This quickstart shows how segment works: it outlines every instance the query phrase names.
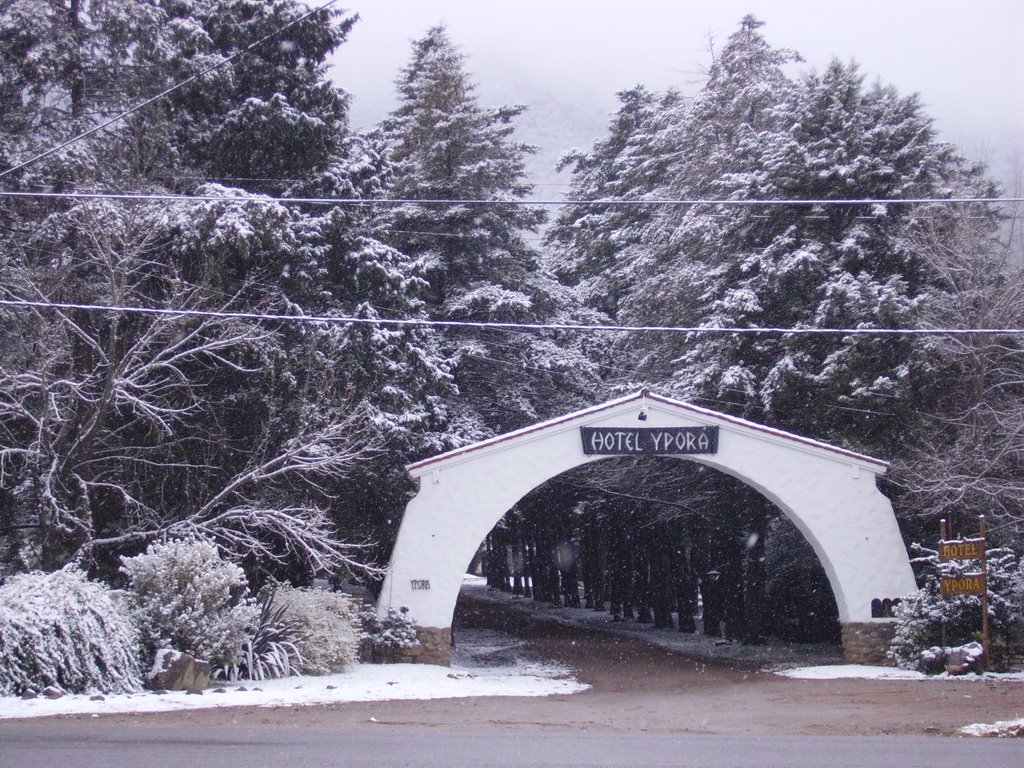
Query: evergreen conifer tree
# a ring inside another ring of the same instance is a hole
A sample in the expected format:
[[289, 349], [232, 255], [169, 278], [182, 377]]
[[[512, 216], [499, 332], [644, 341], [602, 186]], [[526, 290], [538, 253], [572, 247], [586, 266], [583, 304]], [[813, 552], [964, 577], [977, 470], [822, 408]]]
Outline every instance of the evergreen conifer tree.
[[581, 201], [610, 201], [611, 206], [599, 203], [565, 206], [547, 235], [545, 259], [559, 279], [575, 288], [584, 304], [606, 313], [613, 319], [617, 317], [620, 297], [633, 287], [637, 246], [653, 216], [653, 207], [615, 204], [615, 202], [651, 199], [664, 182], [666, 169], [672, 162], [671, 148], [662, 145], [666, 127], [678, 123], [686, 106], [675, 91], [658, 96], [641, 85], [617, 94], [621, 105], [610, 123], [607, 137], [596, 142], [590, 152], [574, 151], [566, 154], [559, 163], [559, 171], [571, 167], [572, 175], [569, 199]]
[[[652, 259], [645, 265], [646, 277], [626, 302], [630, 318], [709, 327], [896, 328], [914, 324], [916, 302], [935, 285], [925, 263], [900, 241], [914, 211], [906, 206], [722, 206], [666, 212], [649, 230]], [[790, 54], [770, 51], [748, 18], [727, 45], [680, 132], [685, 150], [667, 190], [729, 199], [849, 199], [918, 197], [942, 191], [946, 179], [960, 171], [948, 147], [938, 142], [915, 97], [902, 97], [889, 87], [865, 88], [855, 65], [832, 64], [824, 73], [790, 83], [780, 69]], [[908, 422], [913, 407], [912, 342], [898, 337], [742, 335], [707, 333], [666, 343], [655, 341], [648, 356], [650, 376], [669, 378], [680, 394], [759, 420], [868, 451], [881, 451]], [[729, 63], [741, 65], [726, 76]]]
[[[399, 106], [382, 125], [393, 165], [390, 197], [411, 201], [393, 209], [390, 242], [404, 253], [419, 259], [430, 287], [426, 294], [428, 314], [434, 318], [472, 322], [540, 322], [556, 320], [572, 309], [571, 298], [542, 267], [527, 238], [545, 220], [542, 209], [522, 203], [532, 190], [525, 179], [524, 158], [533, 148], [513, 140], [514, 122], [523, 107], [484, 108], [479, 104], [461, 54], [440, 25], [413, 43], [412, 57], [397, 79]], [[460, 395], [450, 401], [457, 434], [464, 440], [475, 440], [531, 423], [561, 408], [578, 404], [590, 366], [573, 352], [574, 347], [550, 335], [506, 333], [488, 330], [458, 329], [445, 332], [444, 349], [456, 360], [455, 381]]]

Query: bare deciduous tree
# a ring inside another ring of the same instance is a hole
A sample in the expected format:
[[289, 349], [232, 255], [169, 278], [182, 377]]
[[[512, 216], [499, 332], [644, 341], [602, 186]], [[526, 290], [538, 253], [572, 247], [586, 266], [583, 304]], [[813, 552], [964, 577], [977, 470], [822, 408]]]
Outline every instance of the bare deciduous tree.
[[285, 356], [273, 329], [218, 313], [233, 306], [233, 297], [218, 297], [183, 280], [166, 253], [167, 229], [160, 213], [92, 204], [71, 210], [50, 225], [61, 234], [43, 233], [45, 259], [26, 249], [1, 263], [3, 297], [58, 302], [73, 290], [77, 303], [156, 308], [161, 314], [24, 306], [6, 310], [12, 332], [1, 340], [9, 351], [0, 361], [0, 484], [14, 504], [8, 523], [19, 533], [22, 564], [47, 568], [119, 553], [154, 538], [209, 536], [235, 556], [256, 555], [269, 565], [299, 562], [312, 571], [360, 567], [358, 547], [338, 540], [324, 507], [331, 502], [330, 484], [377, 451], [362, 408], [346, 403], [343, 386], [327, 371], [309, 375], [301, 405], [265, 401], [268, 371]]
[[[924, 425], [909, 458], [899, 463], [893, 479], [909, 493], [913, 513], [929, 519], [943, 517], [967, 523], [966, 517], [988, 513], [1008, 523], [1024, 523], [1024, 370], [1024, 346], [1020, 337], [994, 332], [930, 337], [922, 347]], [[1021, 328], [1024, 323], [1024, 282], [1012, 228], [995, 219], [990, 210], [979, 210], [952, 217], [921, 218], [908, 243], [940, 277], [942, 290], [931, 295], [921, 311], [925, 327], [971, 329]]]

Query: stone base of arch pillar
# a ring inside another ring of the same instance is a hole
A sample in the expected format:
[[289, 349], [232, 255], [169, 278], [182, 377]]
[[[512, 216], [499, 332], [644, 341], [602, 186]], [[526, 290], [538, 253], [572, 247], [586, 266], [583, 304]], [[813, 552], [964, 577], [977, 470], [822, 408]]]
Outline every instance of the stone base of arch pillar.
[[888, 658], [887, 653], [894, 636], [896, 625], [895, 621], [873, 621], [869, 622], [850, 622], [842, 624], [842, 642], [844, 659], [850, 663], [857, 664], [894, 666], [894, 662]]
[[410, 659], [414, 663], [450, 666], [451, 660], [451, 646], [452, 636], [450, 627], [439, 628], [435, 627], [416, 627], [417, 635], [420, 645], [414, 658]]

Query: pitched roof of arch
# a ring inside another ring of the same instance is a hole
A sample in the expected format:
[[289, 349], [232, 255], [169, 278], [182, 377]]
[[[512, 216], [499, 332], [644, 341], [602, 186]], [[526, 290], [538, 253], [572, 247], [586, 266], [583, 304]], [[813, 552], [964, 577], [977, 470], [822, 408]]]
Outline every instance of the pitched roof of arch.
[[759, 438], [793, 446], [828, 458], [848, 461], [878, 474], [884, 473], [890, 464], [886, 461], [812, 439], [678, 400], [641, 390], [635, 393], [517, 430], [500, 435], [409, 464], [405, 468], [412, 476], [417, 477], [428, 471], [466, 460], [478, 453], [485, 453], [504, 444], [511, 445], [536, 439], [543, 434], [585, 425], [596, 416], [604, 416], [616, 410], [631, 411], [637, 404], [651, 406], [697, 418], [702, 421], [734, 431], [745, 432]]

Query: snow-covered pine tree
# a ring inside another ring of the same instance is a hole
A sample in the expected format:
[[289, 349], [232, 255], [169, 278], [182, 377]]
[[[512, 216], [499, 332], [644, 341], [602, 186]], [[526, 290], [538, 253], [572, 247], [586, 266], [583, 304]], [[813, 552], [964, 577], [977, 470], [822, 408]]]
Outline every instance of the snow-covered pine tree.
[[[806, 76], [787, 106], [786, 137], [766, 159], [764, 192], [770, 196], [819, 199], [872, 199], [943, 196], [963, 169], [950, 147], [937, 141], [932, 125], [916, 96], [905, 97], [879, 83], [866, 88], [855, 64], [832, 63], [821, 76]], [[824, 210], [809, 210], [776, 228], [775, 238], [750, 272], [764, 271], [764, 276], [741, 281], [752, 289], [765, 314], [751, 321], [769, 324], [773, 315], [796, 327], [831, 327], [896, 328], [917, 325], [919, 302], [936, 290], [935, 273], [917, 251], [906, 246], [901, 235], [914, 225], [917, 212], [909, 206], [894, 205], [873, 207], [829, 206]], [[914, 368], [914, 341], [896, 337], [832, 337], [783, 339], [760, 386], [761, 407], [794, 430], [845, 442], [853, 447], [891, 455], [900, 435], [914, 423], [923, 391]]]
[[[623, 105], [611, 123], [608, 136], [595, 144], [591, 152], [571, 154], [566, 160], [574, 165], [572, 197], [587, 199], [638, 199], [708, 195], [719, 174], [738, 171], [743, 160], [736, 151], [752, 132], [770, 121], [768, 112], [789, 86], [781, 67], [795, 55], [770, 48], [757, 31], [760, 23], [748, 16], [712, 68], [707, 89], [690, 105], [673, 92], [658, 97], [639, 87], [619, 95]], [[639, 510], [658, 503], [645, 489], [671, 487], [663, 496], [682, 499], [681, 505], [661, 507], [666, 518], [672, 520], [676, 547], [691, 548], [693, 570], [681, 582], [685, 602], [695, 598], [700, 565], [709, 559], [728, 564], [714, 589], [706, 582], [707, 632], [718, 635], [721, 618], [729, 635], [757, 642], [763, 633], [755, 610], [763, 584], [758, 557], [750, 557], [742, 543], [753, 540], [762, 546], [766, 511], [754, 500], [748, 501], [726, 480], [687, 465], [677, 466], [667, 478], [662, 466], [639, 462], [625, 477], [604, 465], [594, 468], [604, 489], [587, 508], [599, 527], [607, 527], [606, 540], [618, 559], [658, 562], [657, 547], [649, 546]], [[661, 237], [683, 225], [704, 226], [706, 218], [693, 220], [685, 209], [592, 205], [567, 207], [550, 235], [552, 265], [581, 292], [588, 304], [616, 315], [618, 320], [657, 325], [678, 321], [686, 311], [698, 318], [701, 305], [698, 267], [685, 264]], [[611, 384], [633, 388], [640, 380], [664, 392], [676, 366], [667, 350], [680, 339], [631, 337], [616, 342], [604, 371]], [[608, 575], [620, 603], [639, 583], [617, 566]], [[638, 510], [637, 514], [622, 515], [621, 505]], [[709, 492], [715, 503], [697, 497]]]
[[[357, 17], [337, 8], [326, 7], [250, 51], [170, 96], [165, 107], [172, 117], [179, 158], [179, 183], [188, 184], [191, 175], [253, 190], [277, 193], [304, 179], [314, 170], [323, 170], [338, 156], [347, 133], [347, 94], [332, 83], [327, 72], [327, 57], [345, 41]], [[170, 25], [176, 30], [178, 46], [172, 61], [175, 76], [187, 75], [235, 54], [309, 12], [309, 7], [294, 0], [193, 0], [187, 3], [165, 2]]]
[[[855, 65], [833, 64], [822, 74], [791, 82], [783, 68], [796, 54], [772, 49], [760, 34], [760, 23], [748, 16], [712, 66], [706, 86], [677, 121], [664, 126], [661, 145], [676, 148], [658, 195], [670, 198], [831, 199], [942, 196], [963, 171], [949, 147], [938, 143], [918, 101], [881, 86], [866, 88]], [[843, 208], [692, 206], [667, 209], [656, 216], [636, 245], [617, 258], [635, 268], [638, 279], [622, 298], [620, 319], [645, 324], [762, 327], [901, 327], [914, 323], [921, 300], [936, 289], [935, 275], [919, 254], [902, 240], [913, 221], [912, 209], [898, 206]], [[915, 377], [915, 346], [901, 338], [691, 335], [632, 338], [622, 345], [616, 366], [624, 375], [714, 407], [889, 457], [920, 406], [921, 380]], [[743, 511], [730, 508], [728, 488], [723, 487], [718, 512], [730, 517]], [[714, 544], [725, 553], [736, 542], [720, 541]], [[765, 534], [763, 520], [754, 532]]]
[[[760, 134], [774, 130], [778, 117], [777, 107], [794, 87], [782, 67], [799, 57], [794, 52], [772, 48], [759, 31], [763, 23], [747, 15], [711, 66], [706, 84], [680, 118], [664, 126], [661, 143], [676, 148], [658, 195], [676, 199], [725, 198], [744, 195], [736, 187], [753, 179], [760, 156]], [[749, 211], [724, 207], [692, 206], [664, 208], [656, 215], [638, 245], [636, 263], [637, 278], [634, 289], [622, 298], [622, 319], [640, 324], [699, 325], [711, 315], [716, 286], [723, 281], [719, 272], [735, 261], [735, 246], [727, 242], [733, 229], [726, 222], [739, 217], [744, 220], [734, 231], [755, 234], [762, 223]], [[691, 340], [676, 335], [662, 338], [629, 340], [633, 356], [641, 365], [640, 374], [662, 389], [667, 386], [691, 399], [698, 395], [677, 379], [678, 359], [692, 349]], [[728, 340], [744, 357], [751, 352], [750, 344]], [[714, 392], [712, 406], [736, 399]], [[748, 191], [747, 196], [757, 197], [757, 189]]]
[[[663, 143], [670, 133], [665, 129], [679, 123], [686, 106], [680, 95], [672, 91], [659, 96], [640, 85], [617, 94], [621, 105], [611, 120], [607, 136], [597, 141], [589, 152], [575, 150], [566, 154], [559, 163], [559, 170], [572, 169], [569, 199], [583, 201], [617, 201], [650, 199], [663, 183], [666, 169], [674, 160], [671, 149]], [[619, 298], [633, 286], [634, 276], [632, 266], [636, 256], [635, 249], [656, 209], [647, 206], [595, 205], [569, 205], [562, 209], [546, 236], [545, 260], [561, 281], [574, 287], [584, 304], [606, 313], [613, 319], [617, 318]]]
[[[0, 101], [4, 107], [0, 112], [0, 145], [7, 145], [7, 168], [82, 131], [161, 89], [168, 74], [160, 68], [173, 46], [167, 15], [157, 2], [107, 2], [103, 0], [13, 0], [0, 6]], [[63, 151], [8, 176], [7, 183], [41, 184], [59, 189], [93, 180], [99, 165], [104, 165], [104, 179], [135, 171], [153, 160], [149, 153], [162, 136], [162, 123], [150, 113], [145, 120], [135, 117], [105, 135], [106, 141], [76, 143]]]
[[[513, 140], [513, 120], [523, 112], [523, 106], [488, 109], [480, 106], [462, 56], [441, 25], [413, 44], [412, 58], [396, 80], [400, 105], [382, 126], [389, 143], [393, 165], [392, 196], [403, 199], [508, 201], [524, 198], [532, 191], [525, 178], [524, 158], [533, 148]], [[539, 208], [527, 206], [447, 205], [412, 204], [395, 209], [393, 217], [394, 241], [403, 251], [422, 257], [431, 287], [431, 311], [443, 311], [451, 300], [468, 292], [470, 286], [479, 287], [484, 311], [508, 317], [516, 315], [516, 306], [529, 306], [529, 298], [503, 294], [503, 289], [514, 293], [536, 267], [536, 257], [524, 241], [524, 233], [535, 231], [545, 217]], [[495, 288], [492, 299], [484, 298], [487, 286]]]
[[[499, 204], [524, 199], [532, 191], [525, 179], [524, 158], [533, 148], [513, 140], [514, 122], [523, 107], [484, 108], [479, 104], [462, 55], [441, 25], [414, 42], [411, 60], [397, 78], [399, 106], [381, 126], [393, 164], [389, 196], [412, 201], [391, 211], [389, 243], [420, 260], [430, 287], [425, 296], [430, 317], [464, 321], [539, 322], [557, 320], [572, 308], [571, 297], [539, 266], [537, 254], [526, 239], [544, 221], [543, 211], [536, 206]], [[459, 396], [450, 400], [453, 428], [459, 440], [475, 440], [536, 421], [562, 408], [578, 405], [580, 388], [587, 389], [589, 365], [573, 351], [574, 345], [549, 334], [519, 334], [482, 330], [461, 329], [445, 332], [444, 348], [456, 362], [454, 373]]]
[[[916, 304], [935, 284], [925, 262], [899, 240], [914, 212], [906, 206], [799, 206], [690, 208], [674, 226], [669, 214], [652, 229], [654, 254], [649, 278], [627, 302], [633, 317], [645, 322], [655, 310], [662, 322], [712, 327], [904, 327], [913, 323]], [[762, 99], [759, 110], [726, 108], [728, 97], [749, 103], [748, 93], [763, 94], [782, 73], [747, 65], [745, 72], [775, 72], [763, 82], [720, 90], [714, 75], [690, 112], [692, 121], [739, 115], [745, 123], [686, 127], [683, 134], [702, 138], [724, 136], [720, 146], [708, 146], [693, 168], [683, 160], [677, 187], [702, 190], [714, 197], [740, 199], [841, 199], [918, 197], [942, 191], [947, 178], [960, 170], [949, 146], [938, 143], [916, 97], [903, 97], [885, 86], [864, 87], [856, 66], [835, 62], [823, 73], [786, 86], [774, 104]], [[675, 391], [765, 422], [866, 450], [887, 453], [894, 435], [906, 428], [914, 407], [911, 343], [904, 338], [750, 335], [737, 337], [708, 333], [650, 350], [651, 373], [671, 377]], [[761, 52], [763, 42], [754, 44], [754, 31], [745, 25], [737, 39], [730, 39], [721, 61], [742, 60], [726, 54], [734, 45]], [[705, 160], [725, 154], [732, 160], [722, 165]], [[786, 57], [761, 54], [780, 65]], [[709, 101], [716, 107], [710, 118], [703, 104]]]

